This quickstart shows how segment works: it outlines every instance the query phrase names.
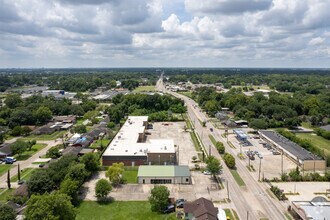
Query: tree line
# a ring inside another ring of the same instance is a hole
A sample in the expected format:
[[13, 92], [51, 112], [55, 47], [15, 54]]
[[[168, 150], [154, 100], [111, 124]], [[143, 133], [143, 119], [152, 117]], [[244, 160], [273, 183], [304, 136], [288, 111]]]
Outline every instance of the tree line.
[[318, 125], [326, 119], [330, 117], [330, 91], [324, 92], [317, 95], [312, 95], [300, 92], [295, 93], [292, 95], [282, 94], [275, 92], [270, 92], [268, 97], [265, 97], [263, 93], [257, 92], [250, 96], [245, 95], [240, 88], [232, 88], [226, 93], [219, 93], [213, 88], [203, 87], [192, 93], [193, 97], [198, 103], [204, 109], [212, 116], [223, 107], [227, 107], [235, 113], [235, 117], [238, 118], [248, 120], [250, 127], [260, 129], [284, 127], [291, 128], [300, 125], [302, 121], [307, 121], [314, 125]]
[[117, 124], [122, 120], [128, 115], [148, 115], [151, 121], [159, 121], [174, 120], [170, 113], [182, 113], [186, 112], [186, 106], [184, 106], [184, 102], [181, 100], [168, 95], [162, 95], [156, 94], [152, 95], [144, 94], [131, 94], [125, 95], [119, 94], [112, 99], [112, 105], [106, 109], [111, 121]]
[[154, 71], [156, 70], [140, 69], [111, 69], [67, 69], [39, 70], [3, 70], [0, 76], [0, 91], [3, 92], [10, 88], [19, 87], [29, 85], [48, 86], [52, 89], [57, 89], [75, 92], [93, 91], [98, 87], [103, 86], [109, 89], [117, 87], [116, 81], [121, 81], [124, 88], [133, 89], [140, 84], [147, 85], [154, 85], [158, 78], [159, 74]]

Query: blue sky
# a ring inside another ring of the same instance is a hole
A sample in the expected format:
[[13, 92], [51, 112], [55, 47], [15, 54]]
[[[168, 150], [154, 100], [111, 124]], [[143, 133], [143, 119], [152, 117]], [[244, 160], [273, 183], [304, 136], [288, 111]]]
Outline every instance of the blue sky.
[[136, 67], [293, 67], [330, 68], [330, 0], [166, 0], [4, 0], [0, 0], [0, 68], [23, 67]]

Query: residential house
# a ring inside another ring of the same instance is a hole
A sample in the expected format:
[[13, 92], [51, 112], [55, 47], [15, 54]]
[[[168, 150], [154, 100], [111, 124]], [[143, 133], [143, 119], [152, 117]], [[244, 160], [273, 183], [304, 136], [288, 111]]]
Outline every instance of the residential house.
[[4, 158], [8, 156], [12, 156], [12, 151], [10, 145], [11, 144], [6, 143], [4, 143], [0, 145], [0, 158]]
[[184, 208], [185, 218], [187, 220], [193, 220], [191, 219], [198, 220], [217, 220], [218, 212], [218, 208], [214, 207], [213, 202], [202, 197], [192, 202], [186, 202], [183, 207]]

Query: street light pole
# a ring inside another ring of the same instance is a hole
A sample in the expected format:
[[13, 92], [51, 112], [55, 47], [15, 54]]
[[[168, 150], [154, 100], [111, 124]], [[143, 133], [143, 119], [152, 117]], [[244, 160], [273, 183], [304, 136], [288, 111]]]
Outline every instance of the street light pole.
[[260, 182], [261, 169], [261, 158], [259, 156], [260, 161], [259, 166], [259, 175], [258, 179]]

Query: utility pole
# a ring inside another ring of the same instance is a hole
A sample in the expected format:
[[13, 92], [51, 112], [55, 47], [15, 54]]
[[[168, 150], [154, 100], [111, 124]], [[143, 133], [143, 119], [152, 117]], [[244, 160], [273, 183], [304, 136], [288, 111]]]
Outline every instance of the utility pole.
[[282, 151], [281, 158], [281, 173], [283, 176], [283, 148], [282, 150], [281, 153]]
[[227, 182], [227, 193], [228, 201], [230, 199], [229, 196], [229, 192], [228, 179]]
[[261, 158], [259, 156], [260, 161], [259, 166], [259, 175], [258, 179], [260, 182], [261, 169]]
[[19, 183], [21, 178], [20, 177], [20, 164], [18, 164], [18, 181]]

